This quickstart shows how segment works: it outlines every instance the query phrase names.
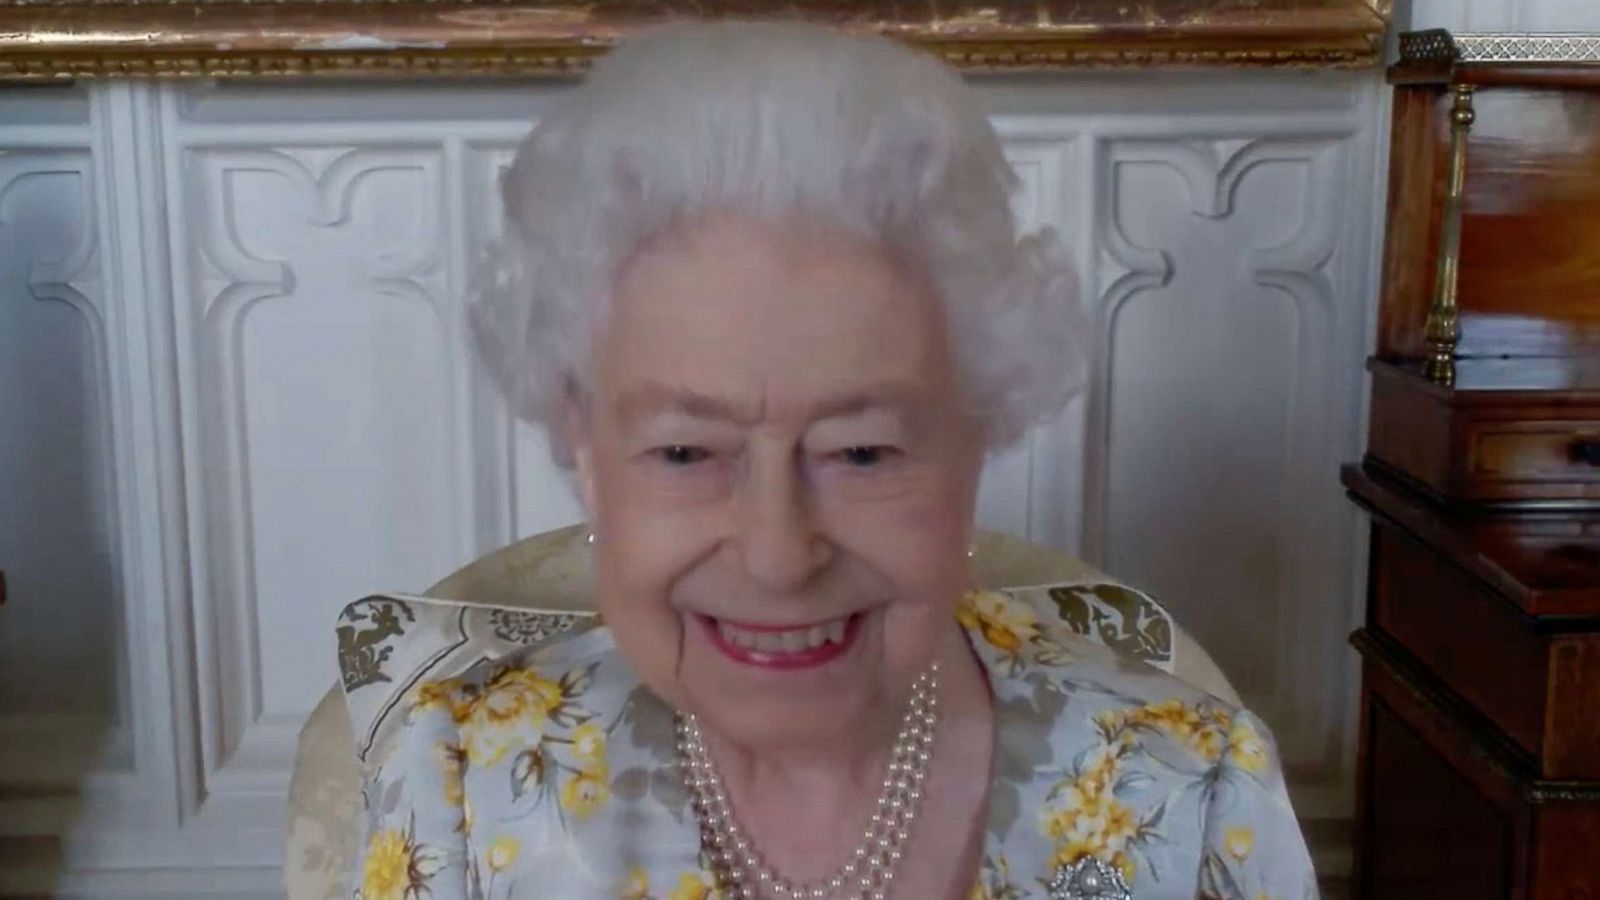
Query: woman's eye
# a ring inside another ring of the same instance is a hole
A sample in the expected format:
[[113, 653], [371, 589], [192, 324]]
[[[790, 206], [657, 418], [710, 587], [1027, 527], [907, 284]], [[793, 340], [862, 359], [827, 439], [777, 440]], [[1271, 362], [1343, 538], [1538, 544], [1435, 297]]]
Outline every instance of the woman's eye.
[[866, 445], [845, 448], [839, 452], [840, 458], [851, 466], [858, 467], [871, 467], [883, 461], [890, 452], [890, 448], [878, 445]]
[[686, 466], [703, 461], [710, 457], [710, 452], [704, 448], [686, 445], [669, 445], [664, 447], [658, 448], [654, 451], [664, 462], [674, 466]]

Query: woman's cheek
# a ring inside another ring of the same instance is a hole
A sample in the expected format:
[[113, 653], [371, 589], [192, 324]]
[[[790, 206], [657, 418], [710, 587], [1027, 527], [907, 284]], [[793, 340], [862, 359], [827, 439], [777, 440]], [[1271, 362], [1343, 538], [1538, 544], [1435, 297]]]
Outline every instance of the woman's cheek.
[[838, 521], [869, 521], [874, 531], [885, 534], [890, 531], [905, 537], [925, 537], [944, 542], [965, 531], [971, 514], [972, 501], [965, 490], [951, 484], [935, 466], [905, 465], [892, 472], [831, 473], [821, 483], [825, 505], [835, 510]]
[[718, 506], [651, 502], [620, 511], [614, 532], [616, 544], [607, 561], [618, 572], [623, 573], [619, 586], [634, 607], [648, 607], [646, 612], [659, 627], [665, 617], [679, 617], [672, 599], [679, 583], [714, 553], [725, 530]]
[[630, 490], [642, 505], [670, 512], [717, 502], [726, 496], [731, 487], [732, 465], [727, 459], [719, 458], [687, 465], [677, 465], [646, 458], [637, 461], [631, 468], [628, 479]]

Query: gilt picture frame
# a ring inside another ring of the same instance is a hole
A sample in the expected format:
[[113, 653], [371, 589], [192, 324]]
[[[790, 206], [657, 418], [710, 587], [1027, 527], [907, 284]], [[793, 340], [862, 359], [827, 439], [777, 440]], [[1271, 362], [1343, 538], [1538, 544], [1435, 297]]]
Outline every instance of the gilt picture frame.
[[992, 1], [798, 0], [778, 4], [756, 0], [566, 0], [0, 0], [0, 81], [56, 81], [89, 77], [460, 76], [509, 75], [572, 76], [621, 38], [640, 28], [687, 18], [802, 18], [894, 36], [926, 47], [963, 69], [1001, 72], [1080, 67], [1364, 67], [1379, 63], [1392, 0], [996, 0]]

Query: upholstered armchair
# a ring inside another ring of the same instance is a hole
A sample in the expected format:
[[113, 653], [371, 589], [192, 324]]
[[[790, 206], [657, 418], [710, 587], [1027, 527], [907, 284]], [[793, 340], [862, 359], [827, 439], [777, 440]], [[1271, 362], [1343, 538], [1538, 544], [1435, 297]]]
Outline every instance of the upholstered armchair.
[[[361, 802], [355, 738], [339, 686], [327, 692], [301, 732], [289, 798], [289, 816], [284, 870], [288, 900], [330, 900], [339, 896], [344, 877], [356, 855], [355, 824]], [[589, 549], [582, 528], [572, 527], [537, 535], [476, 560], [425, 591], [425, 595], [473, 606], [582, 612], [592, 609]], [[1010, 536], [980, 531], [973, 549], [973, 570], [979, 587], [994, 588], [1064, 583], [1097, 584], [1111, 579], [1070, 556]], [[1163, 610], [1160, 614], [1169, 627], [1157, 629], [1165, 666], [1180, 678], [1230, 702], [1239, 702], [1233, 688], [1206, 652]], [[1123, 622], [1109, 623], [1085, 616], [1086, 637], [1117, 647], [1129, 636]], [[359, 655], [358, 640], [374, 631], [345, 627], [339, 637], [342, 656]], [[346, 687], [351, 684], [351, 660], [342, 658]]]

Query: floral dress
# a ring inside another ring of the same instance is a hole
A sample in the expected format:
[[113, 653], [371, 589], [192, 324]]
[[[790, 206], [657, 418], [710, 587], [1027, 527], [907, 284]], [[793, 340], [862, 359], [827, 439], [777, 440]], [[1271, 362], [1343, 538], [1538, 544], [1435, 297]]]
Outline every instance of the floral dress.
[[[642, 687], [620, 656], [608, 629], [601, 626], [480, 665], [458, 678], [422, 685], [391, 750], [365, 781], [363, 837], [350, 895], [361, 900], [702, 900], [721, 896], [699, 853], [698, 829], [674, 764], [673, 712]], [[993, 691], [997, 739], [982, 866], [971, 900], [1050, 900], [1056, 874], [1085, 858], [1105, 865], [1141, 900], [1303, 900], [1318, 895], [1312, 867], [1288, 800], [1271, 736], [1256, 718], [1143, 663], [1132, 662], [1074, 634], [1053, 610], [1000, 593], [974, 592], [963, 599], [957, 615], [986, 671]]]

